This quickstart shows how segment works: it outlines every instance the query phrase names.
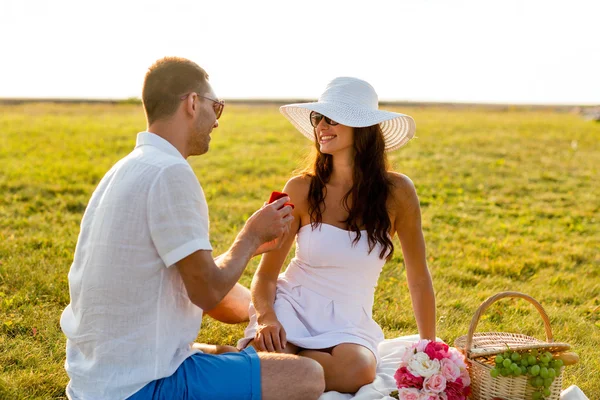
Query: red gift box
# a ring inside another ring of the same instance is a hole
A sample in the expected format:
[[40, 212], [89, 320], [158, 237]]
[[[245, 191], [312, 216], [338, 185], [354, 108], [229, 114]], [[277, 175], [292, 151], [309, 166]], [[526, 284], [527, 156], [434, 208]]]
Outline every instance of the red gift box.
[[[271, 194], [268, 202], [269, 204], [275, 201], [280, 198], [288, 196], [288, 194], [282, 192], [274, 191]], [[287, 202], [280, 208], [282, 208], [289, 205], [293, 210], [295, 207], [292, 203], [288, 202]]]

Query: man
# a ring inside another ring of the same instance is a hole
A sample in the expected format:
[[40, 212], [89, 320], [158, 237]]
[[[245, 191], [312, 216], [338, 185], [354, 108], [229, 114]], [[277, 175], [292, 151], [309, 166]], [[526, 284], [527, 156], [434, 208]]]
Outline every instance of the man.
[[275, 248], [274, 244], [287, 232], [293, 218], [284, 198], [263, 207], [250, 217], [228, 251], [216, 259], [212, 257], [208, 228], [208, 209], [202, 189], [186, 159], [208, 152], [211, 132], [217, 127], [223, 105], [214, 94], [204, 70], [191, 61], [180, 58], [165, 58], [156, 62], [146, 74], [142, 97], [148, 124], [147, 132], [138, 133], [136, 148], [112, 168], [101, 181], [92, 196], [84, 215], [73, 262], [69, 275], [71, 302], [61, 316], [61, 326], [67, 337], [67, 356], [65, 367], [70, 378], [66, 394], [72, 399], [317, 399], [324, 389], [323, 369], [311, 359], [281, 354], [257, 354], [252, 349], [218, 355], [201, 353], [191, 346], [199, 331], [203, 310], [211, 310], [220, 319], [235, 322], [247, 318], [248, 291], [236, 284], [251, 256]]

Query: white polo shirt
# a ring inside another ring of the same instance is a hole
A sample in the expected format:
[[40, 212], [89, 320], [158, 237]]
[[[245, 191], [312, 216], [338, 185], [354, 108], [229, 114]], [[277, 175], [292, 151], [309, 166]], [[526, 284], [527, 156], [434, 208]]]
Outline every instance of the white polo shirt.
[[153, 380], [170, 376], [187, 357], [194, 353], [189, 345], [196, 339], [201, 324], [202, 310], [191, 303], [175, 263], [198, 250], [210, 250], [208, 209], [203, 191], [191, 167], [174, 146], [154, 133], [144, 132], [138, 134], [135, 149], [110, 169], [93, 193], [84, 215], [72, 265], [68, 276], [71, 302], [61, 316], [61, 327], [67, 337], [66, 370], [71, 380], [66, 388], [69, 399], [125, 399]]

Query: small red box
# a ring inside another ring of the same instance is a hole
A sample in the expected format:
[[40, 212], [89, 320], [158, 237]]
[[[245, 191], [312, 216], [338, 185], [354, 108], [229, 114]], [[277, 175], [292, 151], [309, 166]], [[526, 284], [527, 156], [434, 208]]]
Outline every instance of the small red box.
[[[269, 204], [275, 201], [280, 198], [288, 196], [288, 194], [282, 192], [274, 191], [271, 194], [268, 202]], [[286, 202], [285, 204], [284, 202], [284, 207], [289, 205], [290, 206], [291, 206], [293, 210], [295, 207], [292, 203], [288, 202]]]

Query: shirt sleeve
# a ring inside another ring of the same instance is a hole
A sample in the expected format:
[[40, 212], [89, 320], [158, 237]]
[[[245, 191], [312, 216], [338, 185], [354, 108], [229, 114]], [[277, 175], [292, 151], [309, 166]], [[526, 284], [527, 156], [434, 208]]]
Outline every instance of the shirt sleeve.
[[167, 167], [161, 171], [150, 189], [147, 206], [148, 219], [150, 234], [157, 251], [166, 266], [169, 267], [198, 250], [212, 250], [209, 238], [209, 220], [207, 203], [201, 187], [190, 166], [182, 163]]

